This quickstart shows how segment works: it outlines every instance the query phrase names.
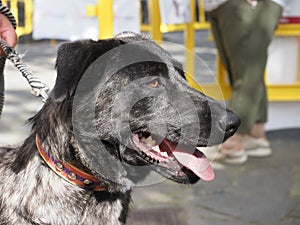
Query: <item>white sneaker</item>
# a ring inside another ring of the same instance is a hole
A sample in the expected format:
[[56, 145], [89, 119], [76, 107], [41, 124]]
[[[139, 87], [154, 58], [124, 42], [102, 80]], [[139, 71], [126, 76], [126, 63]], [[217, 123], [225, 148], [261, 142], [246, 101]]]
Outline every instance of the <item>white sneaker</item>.
[[266, 157], [271, 155], [272, 154], [272, 150], [270, 146], [270, 144], [266, 139], [260, 138], [255, 138], [248, 135], [245, 135], [242, 140], [243, 146], [248, 156], [253, 157]]
[[218, 160], [221, 162], [223, 162], [227, 164], [234, 165], [241, 165], [247, 162], [248, 156], [245, 150], [244, 149], [238, 150], [222, 149], [220, 153], [220, 154], [224, 156]]

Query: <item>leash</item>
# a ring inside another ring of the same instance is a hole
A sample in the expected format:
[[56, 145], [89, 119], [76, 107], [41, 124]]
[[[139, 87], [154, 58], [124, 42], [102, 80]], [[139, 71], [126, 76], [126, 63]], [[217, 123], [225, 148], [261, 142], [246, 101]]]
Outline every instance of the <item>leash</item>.
[[14, 65], [21, 73], [25, 79], [26, 79], [32, 90], [31, 92], [34, 96], [42, 98], [43, 102], [46, 102], [48, 95], [47, 93], [49, 89], [47, 87], [43, 82], [41, 82], [39, 78], [33, 75], [33, 74], [22, 60], [19, 54], [10, 46], [2, 39], [1, 38], [0, 47], [2, 49], [6, 56]]

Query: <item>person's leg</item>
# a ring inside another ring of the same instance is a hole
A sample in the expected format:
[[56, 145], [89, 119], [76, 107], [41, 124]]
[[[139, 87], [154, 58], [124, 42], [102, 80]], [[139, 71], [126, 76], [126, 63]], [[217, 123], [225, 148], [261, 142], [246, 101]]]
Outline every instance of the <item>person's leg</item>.
[[222, 45], [230, 65], [232, 85], [232, 96], [230, 102], [231, 107], [242, 118], [242, 124], [238, 132], [240, 134], [245, 134], [249, 133], [252, 127], [257, 121], [263, 122], [267, 119], [258, 117], [266, 117], [266, 92], [264, 82], [264, 73], [267, 57], [267, 48], [273, 36], [273, 33], [281, 13], [281, 8], [277, 5], [269, 0], [260, 1], [254, 10], [246, 1], [234, 0], [230, 0], [212, 13], [218, 25]]
[[[254, 19], [253, 11], [250, 6], [246, 1], [234, 0], [230, 0], [210, 13], [213, 31], [215, 36], [216, 44], [220, 54], [221, 59], [229, 73], [228, 72], [232, 87], [232, 94], [230, 102], [230, 105], [235, 112], [241, 117], [243, 125], [247, 119], [248, 109], [244, 103], [246, 103], [253, 102], [252, 98], [253, 96], [249, 94], [248, 88], [244, 88], [245, 84], [249, 83], [246, 76], [249, 53], [247, 42], [251, 42], [248, 39]], [[250, 81], [255, 83], [256, 85], [258, 81]], [[246, 127], [241, 130], [247, 129]], [[254, 90], [250, 90], [251, 93]]]
[[[212, 13], [208, 13], [208, 19], [211, 25], [211, 30], [213, 34], [215, 44], [218, 50], [218, 53], [223, 64], [228, 74], [230, 74], [231, 74], [230, 63], [226, 50], [224, 47], [225, 45], [225, 43], [223, 43], [222, 34], [221, 30], [219, 26], [218, 19], [218, 13], [220, 12], [215, 12], [213, 11]], [[230, 75], [228, 76], [231, 77]], [[214, 16], [215, 14], [216, 16]], [[222, 10], [221, 11], [222, 13]]]
[[[226, 142], [223, 147], [232, 149], [233, 143], [235, 147], [233, 148], [237, 150], [241, 148], [239, 143], [242, 135], [260, 131], [264, 132], [264, 124], [267, 118], [267, 101], [266, 90], [264, 82], [264, 73], [267, 57], [267, 48], [273, 36], [274, 29], [281, 14], [281, 8], [270, 0], [260, 1], [257, 8], [253, 9], [246, 1], [234, 0], [229, 0], [227, 3], [212, 12], [211, 15], [217, 25], [212, 26], [218, 28], [218, 32], [219, 40], [217, 44], [218, 48], [223, 51], [227, 61], [225, 63], [230, 70], [229, 76], [232, 82], [232, 96], [230, 102], [231, 107], [242, 118], [242, 124], [237, 134]], [[224, 60], [222, 56], [221, 54], [221, 59]]]
[[[229, 3], [226, 3], [219, 8], [209, 13], [208, 14], [208, 18], [211, 24], [211, 29], [213, 33], [215, 43], [220, 57], [222, 62], [226, 69], [229, 76], [230, 82], [232, 85], [231, 74], [231, 62], [226, 47], [225, 49], [226, 44], [223, 39], [223, 31], [220, 25], [219, 18], [220, 14], [228, 14], [230, 6], [228, 7], [225, 5]], [[242, 138], [239, 134], [235, 134], [226, 142], [222, 146], [221, 151], [217, 157], [217, 159], [223, 162], [231, 164], [240, 164], [244, 163], [247, 159], [247, 155], [246, 155], [242, 145]]]
[[[234, 86], [236, 80], [232, 78], [237, 77], [236, 72], [236, 63], [232, 56], [236, 52], [232, 52], [232, 44], [228, 42], [228, 39], [231, 39], [235, 46], [238, 46], [242, 38], [243, 34], [241, 35], [240, 29], [236, 29], [236, 26], [240, 27], [244, 26], [238, 18], [237, 14], [239, 13], [239, 6], [240, 2], [232, 0], [230, 0], [215, 10], [209, 13], [209, 18], [210, 20], [215, 41], [221, 59], [228, 73], [229, 79], [232, 86]], [[221, 152], [219, 158], [222, 162], [233, 164], [242, 164], [247, 160], [247, 156], [243, 150], [242, 141], [242, 136], [238, 134], [235, 134], [222, 145]]]
[[[275, 29], [282, 14], [282, 8], [271, 0], [266, 0], [260, 2], [258, 10], [260, 10], [260, 14], [263, 15], [259, 17], [257, 22], [259, 30], [259, 32], [262, 36], [257, 37], [259, 38], [264, 38], [264, 41], [267, 46], [265, 51], [267, 52], [267, 48], [269, 45], [273, 37]], [[267, 93], [266, 88], [264, 82], [260, 83], [263, 87], [263, 92], [260, 100], [258, 104], [258, 110], [256, 113], [256, 119], [254, 124], [251, 128], [249, 135], [255, 138], [261, 138], [266, 140], [265, 129], [264, 125], [267, 120], [267, 109], [268, 105], [267, 98]], [[266, 56], [266, 60], [262, 61], [265, 68], [267, 59], [267, 54]]]

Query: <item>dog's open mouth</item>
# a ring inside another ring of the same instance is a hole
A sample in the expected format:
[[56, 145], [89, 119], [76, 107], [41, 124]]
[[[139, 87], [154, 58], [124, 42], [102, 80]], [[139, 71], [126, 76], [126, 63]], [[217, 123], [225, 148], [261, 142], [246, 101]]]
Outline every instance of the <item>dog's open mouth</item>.
[[156, 166], [162, 167], [169, 171], [174, 176], [178, 177], [183, 176], [187, 176], [187, 174], [193, 174], [199, 178], [206, 181], [210, 181], [214, 179], [215, 175], [213, 170], [210, 165], [209, 161], [203, 153], [197, 149], [190, 146], [171, 142], [164, 138], [160, 138], [147, 132], [141, 132], [133, 135], [133, 142], [139, 150], [140, 155], [148, 162]]

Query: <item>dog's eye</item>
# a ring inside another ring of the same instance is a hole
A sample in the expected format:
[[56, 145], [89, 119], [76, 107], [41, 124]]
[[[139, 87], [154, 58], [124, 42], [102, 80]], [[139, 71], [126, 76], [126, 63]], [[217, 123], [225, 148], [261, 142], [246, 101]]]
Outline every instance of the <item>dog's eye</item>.
[[152, 80], [152, 81], [148, 83], [148, 87], [149, 86], [153, 88], [157, 88], [160, 84], [158, 80], [156, 79], [154, 80]]

